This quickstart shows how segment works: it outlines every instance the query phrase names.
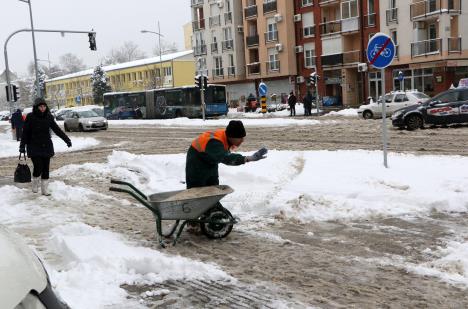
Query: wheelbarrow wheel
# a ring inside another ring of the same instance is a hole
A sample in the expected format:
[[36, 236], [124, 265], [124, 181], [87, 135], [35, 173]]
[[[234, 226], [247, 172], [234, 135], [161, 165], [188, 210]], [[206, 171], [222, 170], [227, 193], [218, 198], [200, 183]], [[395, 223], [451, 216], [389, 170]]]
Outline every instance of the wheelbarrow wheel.
[[223, 207], [217, 207], [210, 210], [204, 215], [202, 219], [210, 222], [201, 223], [201, 230], [208, 238], [213, 239], [218, 239], [223, 238], [230, 234], [233, 228], [233, 223], [222, 223], [219, 221], [231, 221], [233, 218], [231, 214], [228, 210]]

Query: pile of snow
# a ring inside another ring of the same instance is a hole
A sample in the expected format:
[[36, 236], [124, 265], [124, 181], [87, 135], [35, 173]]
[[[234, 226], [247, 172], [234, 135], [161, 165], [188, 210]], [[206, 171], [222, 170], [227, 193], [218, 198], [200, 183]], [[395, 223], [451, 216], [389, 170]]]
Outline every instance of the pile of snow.
[[[57, 136], [53, 135], [52, 139], [54, 146], [55, 153], [75, 151], [84, 149], [92, 147], [97, 145], [101, 142], [93, 138], [75, 137], [71, 138], [72, 143], [72, 147], [68, 148], [63, 140]], [[0, 157], [8, 157], [15, 156], [19, 155], [19, 142], [13, 140], [12, 135], [11, 129], [9, 129], [4, 132], [0, 134], [0, 143], [2, 146], [0, 149]]]
[[358, 115], [357, 110], [359, 109], [350, 108], [346, 108], [348, 109], [345, 109], [337, 111], [332, 111], [324, 115], [325, 116], [338, 116], [353, 117], [357, 117]]

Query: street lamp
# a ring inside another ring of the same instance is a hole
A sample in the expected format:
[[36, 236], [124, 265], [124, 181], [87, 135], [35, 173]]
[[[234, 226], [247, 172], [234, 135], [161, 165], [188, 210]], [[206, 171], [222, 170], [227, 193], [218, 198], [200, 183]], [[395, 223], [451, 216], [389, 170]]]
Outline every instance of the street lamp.
[[28, 4], [29, 8], [31, 27], [32, 39], [33, 43], [34, 61], [35, 65], [36, 85], [36, 93], [37, 97], [42, 97], [41, 90], [39, 84], [39, 76], [38, 65], [36, 49], [35, 39], [35, 35], [33, 23], [33, 17], [32, 13], [31, 0], [18, 0], [20, 1]]
[[154, 34], [158, 36], [159, 51], [160, 65], [160, 77], [161, 85], [160, 84], [161, 88], [163, 84], [162, 76], [163, 76], [162, 57], [161, 41], [161, 37], [163, 37], [165, 36], [161, 34], [160, 29], [160, 27], [159, 20], [157, 24], [158, 28], [158, 32], [146, 30], [141, 30], [141, 33], [150, 33]]

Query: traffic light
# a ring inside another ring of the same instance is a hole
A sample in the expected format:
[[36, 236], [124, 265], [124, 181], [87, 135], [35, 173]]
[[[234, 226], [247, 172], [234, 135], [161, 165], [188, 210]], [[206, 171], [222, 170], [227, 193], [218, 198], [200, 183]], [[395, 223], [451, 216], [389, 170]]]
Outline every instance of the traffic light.
[[208, 77], [206, 76], [202, 76], [203, 80], [203, 86], [205, 90], [207, 89], [208, 81]]
[[310, 82], [314, 85], [316, 85], [320, 79], [320, 76], [316, 73], [318, 72], [314, 72], [310, 74]]
[[10, 89], [9, 85], [6, 85], [5, 87], [6, 93], [6, 97], [8, 103], [10, 100]]
[[196, 75], [195, 78], [195, 83], [196, 87], [200, 88], [201, 90], [202, 82], [202, 76], [200, 75]]
[[13, 102], [17, 102], [18, 101], [20, 97], [19, 92], [19, 88], [15, 85], [13, 83], [12, 88], [12, 90]]
[[97, 50], [96, 43], [96, 33], [94, 32], [90, 32], [88, 33], [89, 41], [89, 46], [90, 50], [96, 51]]

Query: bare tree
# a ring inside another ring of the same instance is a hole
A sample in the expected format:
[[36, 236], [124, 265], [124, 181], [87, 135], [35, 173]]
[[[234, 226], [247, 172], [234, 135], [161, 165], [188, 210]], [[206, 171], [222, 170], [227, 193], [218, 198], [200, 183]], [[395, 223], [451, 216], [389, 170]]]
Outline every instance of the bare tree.
[[[43, 71], [46, 75], [48, 79], [53, 78], [67, 74], [68, 73], [63, 71], [59, 65], [55, 64], [43, 65], [45, 64], [39, 64], [39, 71]], [[35, 76], [35, 68], [34, 63], [32, 60], [28, 65], [28, 70], [29, 76]]]
[[112, 49], [108, 54], [101, 62], [106, 65], [113, 64], [122, 63], [131, 61], [145, 58], [146, 56], [144, 52], [140, 50], [140, 48], [134, 42], [130, 41], [125, 41], [121, 47], [116, 49]]
[[162, 54], [166, 54], [173, 53], [177, 52], [178, 50], [177, 44], [175, 42], [169, 43], [170, 42], [161, 41], [161, 48], [160, 50], [158, 43], [156, 46], [153, 50], [153, 54], [158, 57], [161, 49]]
[[68, 74], [78, 72], [84, 70], [86, 67], [83, 62], [83, 60], [79, 58], [75, 55], [71, 53], [68, 53], [61, 56], [59, 62], [60, 62], [60, 66], [64, 74]]

